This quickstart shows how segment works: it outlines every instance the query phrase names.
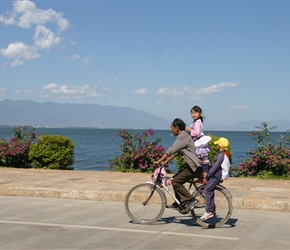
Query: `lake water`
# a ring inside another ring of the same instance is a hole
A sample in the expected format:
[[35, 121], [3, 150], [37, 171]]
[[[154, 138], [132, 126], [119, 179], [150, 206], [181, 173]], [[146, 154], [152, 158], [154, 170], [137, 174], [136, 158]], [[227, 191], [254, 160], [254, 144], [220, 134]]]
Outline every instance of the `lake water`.
[[[38, 136], [45, 134], [68, 136], [75, 144], [75, 148], [74, 152], [75, 156], [74, 170], [85, 170], [104, 171], [109, 164], [109, 160], [121, 155], [121, 151], [120, 148], [122, 140], [118, 135], [118, 129], [100, 129], [78, 128], [36, 128], [35, 131]], [[253, 149], [257, 148], [257, 142], [247, 135], [246, 137], [246, 132], [226, 131], [205, 131], [205, 134], [211, 134], [218, 137], [225, 137], [230, 141], [233, 160], [232, 166], [238, 166], [242, 161], [250, 156], [247, 153]], [[166, 148], [170, 147], [175, 140], [175, 136], [171, 136], [171, 130], [154, 130], [155, 133], [153, 137], [160, 136], [162, 140], [159, 144]], [[9, 141], [14, 135], [12, 127], [0, 127], [0, 138], [4, 138]], [[277, 132], [274, 132], [270, 134], [274, 141], [279, 138], [281, 133]], [[134, 134], [143, 132], [145, 130], [129, 130], [130, 133]], [[170, 168], [174, 173], [177, 169], [173, 163]]]

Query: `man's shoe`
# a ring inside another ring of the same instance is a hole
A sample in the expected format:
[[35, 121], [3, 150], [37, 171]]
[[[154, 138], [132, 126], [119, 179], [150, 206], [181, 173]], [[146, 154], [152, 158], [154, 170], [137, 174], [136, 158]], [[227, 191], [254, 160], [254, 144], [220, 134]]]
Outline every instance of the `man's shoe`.
[[194, 207], [195, 204], [198, 203], [198, 199], [197, 201], [195, 198], [193, 198], [188, 201], [186, 201], [186, 203], [184, 201], [185, 205], [187, 203], [187, 204], [184, 210], [186, 212], [187, 212], [191, 211]]
[[204, 221], [208, 219], [213, 217], [215, 215], [211, 212], [207, 213], [209, 212], [206, 212], [203, 214], [204, 215], [200, 217], [200, 220]]
[[172, 203], [174, 204], [168, 205], [165, 207], [171, 209], [176, 209], [178, 206], [176, 202]]

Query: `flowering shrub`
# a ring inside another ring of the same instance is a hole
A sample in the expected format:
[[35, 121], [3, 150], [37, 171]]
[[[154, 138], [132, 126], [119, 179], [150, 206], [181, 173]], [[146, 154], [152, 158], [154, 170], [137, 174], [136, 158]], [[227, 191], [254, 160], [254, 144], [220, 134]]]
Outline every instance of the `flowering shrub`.
[[160, 137], [150, 141], [149, 138], [154, 135], [154, 130], [150, 129], [140, 134], [133, 135], [126, 130], [120, 130], [117, 135], [123, 139], [122, 144], [120, 148], [122, 152], [121, 156], [108, 160], [112, 164], [107, 168], [119, 171], [133, 171], [148, 172], [152, 172], [151, 167], [154, 161], [158, 160], [165, 152], [165, 148], [157, 144], [162, 141]]
[[2, 138], [0, 141], [0, 165], [3, 166], [8, 167], [25, 168], [29, 167], [29, 154], [30, 146], [36, 138], [36, 134], [34, 132], [34, 128], [25, 126], [14, 128], [14, 136], [9, 142]]
[[258, 144], [258, 148], [250, 152], [251, 157], [243, 161], [234, 171], [234, 176], [252, 176], [267, 177], [271, 176], [276, 177], [278, 176], [283, 177], [288, 177], [290, 170], [290, 136], [286, 137], [289, 131], [284, 132], [277, 141], [277, 143], [273, 143], [270, 135], [270, 131], [276, 127], [267, 128], [267, 123], [262, 123], [260, 127], [256, 127], [262, 129], [259, 131], [253, 131], [247, 135], [252, 137]]

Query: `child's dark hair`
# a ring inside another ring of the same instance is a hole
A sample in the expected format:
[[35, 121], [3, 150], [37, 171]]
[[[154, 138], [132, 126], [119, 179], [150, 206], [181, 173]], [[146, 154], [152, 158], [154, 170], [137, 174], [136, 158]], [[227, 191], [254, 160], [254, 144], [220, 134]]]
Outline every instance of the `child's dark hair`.
[[[192, 113], [192, 111], [193, 111], [197, 112], [202, 113], [202, 109], [198, 106], [193, 106], [195, 107], [192, 107], [190, 112]], [[200, 118], [203, 124], [203, 120], [206, 118], [201, 115]]]
[[179, 118], [175, 118], [177, 119], [174, 119], [172, 123], [174, 127], [178, 127], [181, 131], [185, 130], [186, 124], [183, 122], [184, 121]]

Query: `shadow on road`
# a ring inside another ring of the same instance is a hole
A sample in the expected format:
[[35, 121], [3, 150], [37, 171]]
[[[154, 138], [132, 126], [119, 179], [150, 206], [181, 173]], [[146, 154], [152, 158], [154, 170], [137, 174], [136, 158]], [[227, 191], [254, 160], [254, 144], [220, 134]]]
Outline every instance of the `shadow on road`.
[[[190, 216], [171, 216], [167, 217], [164, 217], [159, 220], [151, 225], [161, 225], [173, 223], [177, 223], [193, 227], [191, 226], [199, 227], [203, 228]], [[238, 220], [239, 219], [234, 218], [230, 218], [221, 228], [230, 228], [235, 227]], [[128, 221], [131, 223], [135, 224], [135, 222], [133, 221]]]

